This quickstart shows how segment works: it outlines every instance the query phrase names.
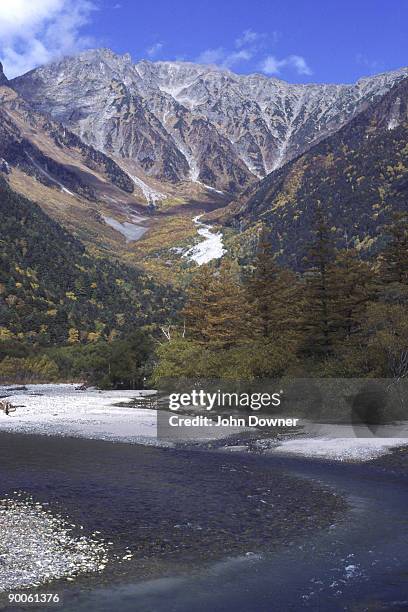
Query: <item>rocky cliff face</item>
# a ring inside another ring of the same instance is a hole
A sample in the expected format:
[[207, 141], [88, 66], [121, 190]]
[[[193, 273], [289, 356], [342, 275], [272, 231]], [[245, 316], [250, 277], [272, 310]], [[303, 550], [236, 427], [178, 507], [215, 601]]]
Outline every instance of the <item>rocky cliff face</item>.
[[8, 83], [8, 79], [7, 78], [4, 74], [3, 70], [3, 66], [1, 62], [0, 63], [0, 87], [1, 85], [5, 85]]
[[222, 191], [237, 193], [308, 149], [322, 139], [337, 130], [408, 74], [408, 68], [360, 80], [353, 85], [296, 85], [260, 75], [239, 75], [212, 67], [181, 62], [141, 62], [134, 64], [129, 55], [119, 56], [106, 49], [89, 51], [37, 69], [12, 81], [12, 86], [41, 112], [46, 113], [65, 124], [86, 142], [126, 163], [127, 168], [140, 169], [145, 175], [171, 182], [186, 181], [200, 182]]
[[110, 157], [86, 144], [75, 134], [66, 129], [63, 125], [36, 112], [10, 87], [3, 85], [0, 89], [0, 157], [6, 162], [8, 167], [15, 167], [46, 185], [69, 193], [74, 192], [90, 200], [102, 199], [105, 192], [110, 189], [110, 195], [133, 193], [134, 183], [130, 178]]
[[333, 242], [339, 248], [355, 248], [363, 254], [376, 251], [384, 239], [386, 225], [391, 221], [393, 213], [407, 209], [408, 189], [408, 77], [395, 86], [341, 129], [267, 177], [224, 210], [214, 213], [213, 217], [239, 228], [244, 233], [261, 221], [269, 226], [272, 244], [279, 259], [298, 269], [302, 269], [304, 255], [310, 247], [316, 205], [319, 201], [323, 206]]

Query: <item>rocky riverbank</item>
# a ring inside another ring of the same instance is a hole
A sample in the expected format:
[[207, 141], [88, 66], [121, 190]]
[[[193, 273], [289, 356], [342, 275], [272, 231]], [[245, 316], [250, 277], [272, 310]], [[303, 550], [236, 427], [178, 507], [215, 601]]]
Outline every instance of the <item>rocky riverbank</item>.
[[0, 500], [0, 591], [37, 587], [49, 581], [64, 577], [69, 579], [84, 573], [102, 571], [106, 566], [108, 559], [107, 547], [103, 542], [92, 536], [74, 535], [78, 529], [58, 515], [54, 515], [41, 504], [35, 502], [33, 498], [17, 492]]

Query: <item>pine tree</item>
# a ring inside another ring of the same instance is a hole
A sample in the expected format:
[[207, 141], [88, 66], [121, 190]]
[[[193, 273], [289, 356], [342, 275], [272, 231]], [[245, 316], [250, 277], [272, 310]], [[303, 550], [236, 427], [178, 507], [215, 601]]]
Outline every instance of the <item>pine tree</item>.
[[209, 265], [202, 265], [196, 273], [186, 293], [187, 298], [182, 314], [187, 332], [188, 337], [204, 342], [204, 337], [202, 333], [203, 321], [203, 317], [206, 309], [210, 307], [210, 303], [214, 299], [213, 292], [214, 279], [213, 278], [213, 271]]
[[187, 293], [187, 300], [183, 313], [188, 336], [211, 349], [227, 349], [240, 344], [247, 338], [246, 319], [246, 305], [245, 294], [239, 282], [239, 274], [230, 261], [223, 261], [218, 269], [213, 271], [209, 266], [201, 266]]
[[246, 289], [249, 306], [249, 325], [251, 336], [266, 339], [274, 340], [285, 335], [289, 343], [289, 336], [292, 340], [298, 330], [300, 311], [299, 284], [294, 273], [275, 264], [267, 231], [263, 229], [261, 233], [253, 270], [246, 283]]
[[382, 253], [382, 267], [381, 271], [384, 282], [389, 283], [395, 283], [408, 284], [408, 212], [401, 212], [395, 214], [393, 218], [393, 222], [389, 227], [390, 241]]
[[365, 338], [365, 345], [367, 349], [367, 361], [371, 375], [404, 379], [408, 378], [408, 318], [407, 314], [408, 296], [408, 212], [401, 212], [394, 215], [393, 222], [389, 227], [390, 240], [380, 257], [378, 291], [377, 300], [370, 304], [364, 324]]
[[327, 276], [330, 289], [328, 305], [330, 316], [330, 322], [331, 344], [333, 349], [340, 343], [358, 333], [365, 319], [368, 304], [374, 299], [376, 290], [375, 283], [375, 277], [372, 267], [367, 263], [360, 260], [355, 250], [345, 250], [338, 253], [334, 262], [329, 265]]
[[330, 269], [335, 256], [335, 252], [330, 238], [327, 220], [320, 202], [316, 204], [313, 228], [314, 239], [305, 261], [307, 283], [305, 313], [303, 324], [303, 328], [305, 335], [305, 351], [322, 356], [329, 354], [332, 347], [332, 324], [330, 310], [330, 303], [332, 299], [332, 289], [330, 281]]

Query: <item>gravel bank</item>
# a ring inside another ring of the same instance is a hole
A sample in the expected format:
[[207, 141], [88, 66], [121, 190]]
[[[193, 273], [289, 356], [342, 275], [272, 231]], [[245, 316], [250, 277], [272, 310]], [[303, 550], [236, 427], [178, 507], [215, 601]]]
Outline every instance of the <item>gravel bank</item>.
[[90, 572], [102, 571], [105, 567], [108, 559], [106, 546], [100, 541], [89, 537], [73, 535], [76, 525], [71, 525], [61, 517], [54, 515], [27, 495], [17, 493], [14, 497], [6, 497], [0, 500], [0, 592], [15, 589], [37, 586], [56, 578], [71, 577]]

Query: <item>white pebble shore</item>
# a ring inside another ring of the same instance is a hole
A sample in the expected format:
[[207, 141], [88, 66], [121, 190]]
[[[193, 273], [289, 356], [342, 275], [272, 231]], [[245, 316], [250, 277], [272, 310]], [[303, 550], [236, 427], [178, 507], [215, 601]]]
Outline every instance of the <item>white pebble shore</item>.
[[108, 561], [107, 547], [104, 542], [92, 537], [74, 535], [75, 525], [71, 525], [63, 518], [51, 512], [24, 493], [15, 492], [14, 495], [0, 500], [0, 592], [19, 588], [36, 587], [56, 578], [70, 578], [85, 573], [103, 571]]

